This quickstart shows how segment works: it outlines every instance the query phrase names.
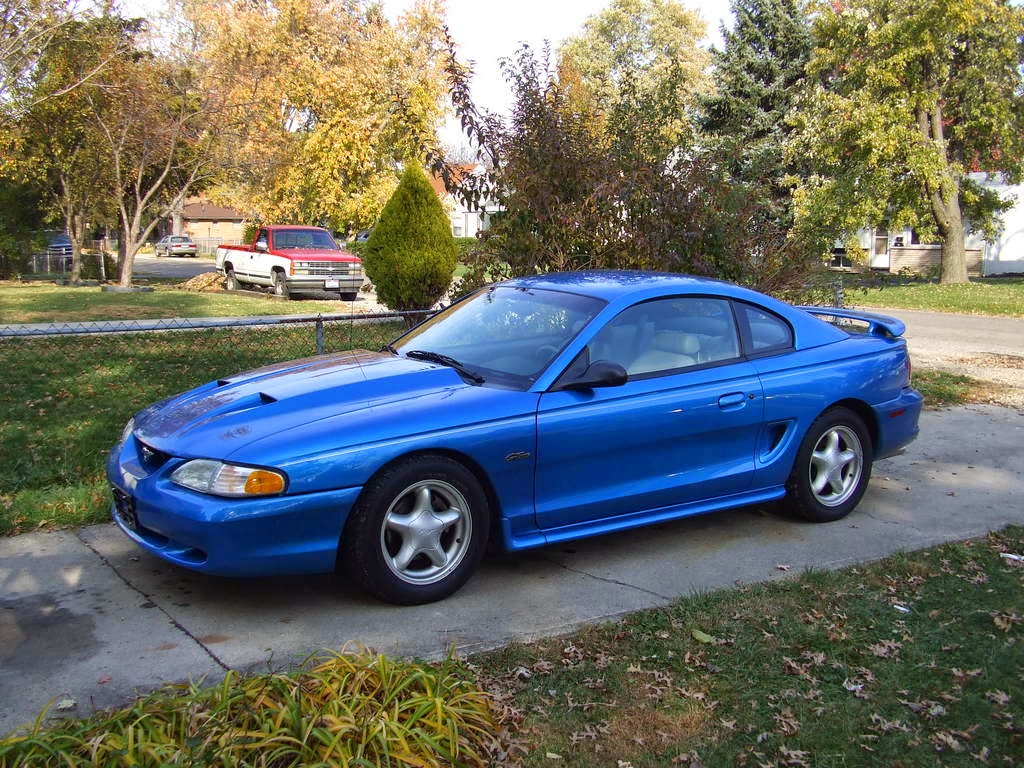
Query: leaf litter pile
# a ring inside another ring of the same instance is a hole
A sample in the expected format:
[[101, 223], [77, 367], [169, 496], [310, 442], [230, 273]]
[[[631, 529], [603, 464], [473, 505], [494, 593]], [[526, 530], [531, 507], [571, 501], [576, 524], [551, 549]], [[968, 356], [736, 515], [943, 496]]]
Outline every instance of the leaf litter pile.
[[1024, 530], [1012, 528], [985, 538], [896, 556], [875, 564], [833, 573], [809, 573], [783, 581], [689, 598], [670, 607], [635, 614], [622, 622], [589, 628], [566, 637], [512, 647], [475, 658], [471, 666], [483, 682], [519, 720], [518, 738], [528, 766], [608, 766], [615, 768], [650, 766], [1003, 766], [1024, 764]]

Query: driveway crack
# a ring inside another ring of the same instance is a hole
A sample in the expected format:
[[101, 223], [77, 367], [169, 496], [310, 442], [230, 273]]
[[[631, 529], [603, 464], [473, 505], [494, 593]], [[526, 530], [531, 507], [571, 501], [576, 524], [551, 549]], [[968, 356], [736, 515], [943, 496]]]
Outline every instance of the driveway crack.
[[572, 573], [578, 574], [594, 580], [627, 588], [670, 602], [677, 598], [662, 594], [630, 583], [615, 579], [599, 576], [578, 568], [575, 568], [565, 563], [546, 557], [541, 557], [546, 561]]
[[175, 628], [195, 643], [219, 666], [225, 671], [229, 671], [230, 667], [226, 664], [191, 632], [169, 613], [166, 609], [153, 599], [153, 596], [143, 591], [135, 585], [126, 577], [99, 551], [94, 547], [76, 531], [75, 535], [78, 540], [99, 558], [102, 563], [106, 566], [128, 587], [144, 598], [161, 612], [171, 624]]

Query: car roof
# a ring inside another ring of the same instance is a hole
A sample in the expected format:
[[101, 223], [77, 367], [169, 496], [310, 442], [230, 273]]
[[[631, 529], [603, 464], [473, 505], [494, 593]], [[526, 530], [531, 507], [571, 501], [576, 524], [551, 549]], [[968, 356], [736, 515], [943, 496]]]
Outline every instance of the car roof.
[[500, 285], [564, 291], [596, 297], [609, 302], [627, 296], [663, 292], [685, 294], [696, 294], [707, 293], [763, 299], [763, 295], [721, 280], [674, 273], [622, 270], [588, 270], [582, 271], [527, 276], [503, 281]]

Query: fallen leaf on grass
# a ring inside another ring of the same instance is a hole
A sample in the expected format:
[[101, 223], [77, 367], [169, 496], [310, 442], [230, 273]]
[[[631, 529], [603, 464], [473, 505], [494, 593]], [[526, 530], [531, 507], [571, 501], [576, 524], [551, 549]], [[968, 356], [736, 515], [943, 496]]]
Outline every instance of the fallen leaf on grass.
[[985, 696], [986, 700], [998, 706], [1005, 706], [1009, 704], [1010, 700], [1010, 696], [1001, 690], [997, 690], [991, 691], [986, 691]]
[[1013, 625], [1022, 622], [1022, 617], [1015, 612], [1011, 613], [1001, 612], [992, 612], [991, 616], [996, 627], [1004, 632], [1009, 632]]
[[963, 747], [959, 740], [949, 733], [944, 731], [940, 731], [933, 734], [931, 741], [937, 751], [943, 751], [950, 750], [956, 752], [962, 751]]
[[789, 571], [791, 570], [791, 566], [786, 564], [776, 564], [775, 567], [776, 569], [784, 572]]
[[868, 647], [875, 656], [882, 658], [898, 658], [902, 644], [896, 641], [888, 640], [883, 640]]
[[59, 711], [69, 711], [77, 707], [77, 701], [71, 698], [66, 698], [57, 702], [57, 703], [55, 708]]
[[109, 676], [103, 676], [97, 680], [97, 683], [101, 685], [106, 684], [111, 682], [112, 678]]
[[693, 639], [701, 643], [708, 644], [712, 644], [717, 642], [716, 638], [696, 628], [690, 632]]
[[546, 752], [545, 757], [550, 760], [561, 760], [563, 759], [561, 755], [553, 752]]

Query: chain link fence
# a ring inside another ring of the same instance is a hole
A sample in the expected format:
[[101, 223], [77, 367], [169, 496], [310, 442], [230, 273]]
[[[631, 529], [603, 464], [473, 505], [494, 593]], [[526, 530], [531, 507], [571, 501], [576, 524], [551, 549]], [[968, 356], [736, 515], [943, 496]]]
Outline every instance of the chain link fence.
[[379, 315], [229, 318], [120, 321], [0, 326], [0, 533], [25, 529], [30, 508], [54, 504], [59, 519], [95, 520], [108, 503], [103, 475], [104, 460], [128, 419], [142, 407], [212, 380], [283, 361], [355, 350], [378, 350], [429, 313]]

